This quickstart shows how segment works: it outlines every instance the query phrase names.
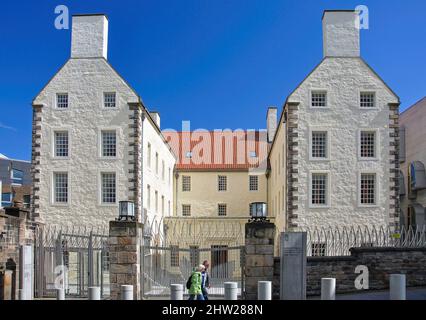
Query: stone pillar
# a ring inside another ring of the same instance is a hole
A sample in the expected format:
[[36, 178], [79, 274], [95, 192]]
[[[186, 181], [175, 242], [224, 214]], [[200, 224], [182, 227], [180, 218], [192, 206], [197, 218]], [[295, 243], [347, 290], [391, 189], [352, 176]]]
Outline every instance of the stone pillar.
[[133, 295], [135, 300], [141, 300], [140, 289], [140, 242], [142, 238], [142, 224], [138, 222], [128, 221], [110, 221], [109, 228], [109, 238], [108, 242], [109, 246], [110, 264], [110, 280], [111, 300], [121, 300], [121, 285], [133, 285]]
[[274, 251], [275, 227], [274, 223], [267, 222], [250, 222], [245, 225], [245, 299], [249, 300], [253, 300], [257, 299], [258, 281], [273, 281], [274, 257], [273, 258]]

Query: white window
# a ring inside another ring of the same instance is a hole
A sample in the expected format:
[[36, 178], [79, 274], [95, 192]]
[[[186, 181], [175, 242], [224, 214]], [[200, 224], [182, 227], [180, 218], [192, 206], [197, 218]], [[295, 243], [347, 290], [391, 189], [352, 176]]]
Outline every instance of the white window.
[[10, 173], [11, 183], [13, 185], [21, 185], [23, 184], [24, 172], [21, 170], [16, 169], [12, 168]]
[[185, 204], [183, 204], [182, 207], [182, 216], [190, 216], [191, 214], [191, 205]]
[[311, 106], [314, 107], [327, 107], [327, 93], [324, 91], [312, 91], [311, 94]]
[[226, 191], [227, 189], [227, 176], [218, 176], [218, 191]]
[[376, 174], [374, 173], [361, 173], [360, 182], [360, 204], [363, 205], [375, 205], [376, 203]]
[[116, 155], [116, 132], [112, 130], [107, 130], [109, 131], [102, 131], [102, 156], [105, 157], [115, 157]]
[[311, 157], [315, 159], [323, 159], [327, 158], [327, 132], [323, 131], [312, 131], [311, 140]]
[[102, 173], [101, 176], [101, 199], [102, 203], [115, 203], [116, 201], [116, 174], [114, 173]]
[[108, 92], [104, 93], [104, 107], [107, 108], [115, 108], [116, 106], [116, 93], [114, 92]]
[[312, 173], [311, 178], [311, 205], [314, 206], [324, 206], [328, 205], [328, 177], [327, 173]]
[[68, 94], [66, 93], [58, 93], [56, 97], [56, 107], [59, 109], [63, 109], [68, 108]]
[[162, 161], [162, 179], [164, 182], [165, 178], [165, 163], [163, 159]]
[[376, 132], [374, 131], [361, 131], [360, 134], [360, 157], [363, 158], [375, 158], [376, 156]]
[[374, 108], [375, 106], [375, 93], [373, 92], [361, 92], [360, 95], [360, 107], [363, 108]]
[[54, 202], [57, 203], [67, 203], [68, 201], [68, 173], [54, 173]]
[[158, 176], [159, 170], [159, 156], [157, 152], [155, 155], [155, 171]]
[[68, 133], [67, 131], [56, 131], [54, 134], [55, 157], [68, 157], [68, 148], [69, 144]]
[[249, 178], [249, 190], [252, 191], [258, 191], [258, 176], [256, 175], [250, 175]]
[[254, 158], [257, 157], [256, 151], [250, 151], [249, 154], [250, 158]]
[[151, 167], [151, 145], [152, 144], [148, 143], [147, 150], [147, 159], [148, 167]]
[[150, 185], [147, 185], [147, 206], [149, 210], [151, 207], [151, 189]]
[[218, 216], [226, 216], [227, 214], [227, 205], [225, 204], [218, 204]]
[[183, 192], [187, 192], [191, 191], [191, 176], [182, 176], [182, 190]]
[[158, 191], [155, 191], [155, 212], [158, 213]]

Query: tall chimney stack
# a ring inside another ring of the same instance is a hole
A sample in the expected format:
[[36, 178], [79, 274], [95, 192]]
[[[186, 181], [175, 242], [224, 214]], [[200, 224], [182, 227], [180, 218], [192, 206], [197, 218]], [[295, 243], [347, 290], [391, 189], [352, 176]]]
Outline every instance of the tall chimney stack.
[[107, 59], [108, 27], [108, 18], [103, 14], [89, 14], [87, 15], [74, 15], [72, 18], [71, 58], [103, 58]]
[[353, 10], [325, 10], [322, 19], [323, 33], [323, 53], [324, 57], [360, 57], [360, 43], [359, 20], [359, 15], [357, 11]]
[[271, 143], [273, 141], [277, 127], [277, 108], [273, 106], [269, 106], [267, 112], [267, 139], [268, 143]]

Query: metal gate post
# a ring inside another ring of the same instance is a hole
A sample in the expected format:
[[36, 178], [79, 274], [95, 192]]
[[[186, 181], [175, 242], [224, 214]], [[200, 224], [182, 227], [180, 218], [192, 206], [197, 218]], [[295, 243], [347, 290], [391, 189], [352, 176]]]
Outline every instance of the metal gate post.
[[141, 237], [140, 242], [141, 242], [140, 251], [141, 251], [140, 256], [140, 276], [141, 286], [140, 284], [141, 292], [141, 299], [145, 298], [144, 297], [145, 291], [145, 277], [144, 273], [145, 259], [145, 252], [144, 239], [145, 238]]
[[244, 287], [245, 269], [245, 248], [243, 245], [240, 249], [240, 259], [241, 277], [241, 282], [240, 297], [242, 300], [245, 299]]
[[93, 233], [94, 232], [90, 231], [88, 243], [88, 287], [90, 287], [94, 286], [94, 278], [93, 253]]

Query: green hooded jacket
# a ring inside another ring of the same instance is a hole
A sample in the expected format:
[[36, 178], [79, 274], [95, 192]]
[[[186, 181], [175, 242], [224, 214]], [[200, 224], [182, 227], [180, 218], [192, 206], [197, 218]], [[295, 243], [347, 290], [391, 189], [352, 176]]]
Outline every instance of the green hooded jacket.
[[193, 271], [191, 277], [191, 285], [189, 290], [189, 294], [191, 295], [195, 295], [202, 294], [201, 284], [202, 282], [202, 277], [201, 272], [197, 271]]

